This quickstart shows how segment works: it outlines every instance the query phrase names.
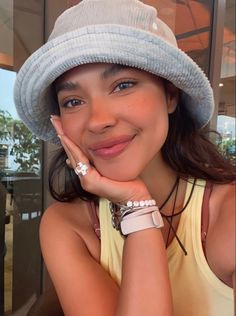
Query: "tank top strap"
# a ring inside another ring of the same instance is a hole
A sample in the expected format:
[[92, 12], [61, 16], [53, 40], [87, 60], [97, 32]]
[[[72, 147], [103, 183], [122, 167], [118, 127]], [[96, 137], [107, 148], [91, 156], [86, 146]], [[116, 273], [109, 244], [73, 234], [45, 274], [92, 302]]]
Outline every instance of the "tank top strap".
[[208, 230], [209, 222], [209, 202], [213, 187], [213, 185], [211, 182], [207, 182], [205, 187], [202, 206], [201, 226], [201, 237], [203, 249], [203, 250], [205, 254], [205, 246], [206, 238]]
[[89, 214], [93, 225], [94, 231], [98, 238], [100, 239], [100, 227], [99, 218], [98, 218], [96, 205], [94, 201], [89, 201], [87, 202]]

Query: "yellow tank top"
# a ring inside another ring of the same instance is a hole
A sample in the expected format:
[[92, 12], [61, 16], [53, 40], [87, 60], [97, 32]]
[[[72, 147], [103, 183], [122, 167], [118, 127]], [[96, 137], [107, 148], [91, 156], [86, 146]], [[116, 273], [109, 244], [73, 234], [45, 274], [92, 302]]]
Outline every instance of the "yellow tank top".
[[[188, 255], [186, 257], [175, 238], [167, 249], [171, 284], [173, 297], [175, 316], [233, 316], [233, 290], [218, 279], [208, 266], [202, 247], [201, 236], [201, 213], [205, 182], [198, 180], [189, 204], [182, 214], [177, 231], [177, 234], [187, 251]], [[99, 207], [99, 214], [101, 234], [101, 264], [108, 272], [115, 281], [120, 285], [121, 277], [122, 254], [124, 241], [119, 232], [112, 228], [111, 219], [108, 200], [101, 199]], [[188, 183], [185, 198], [186, 203], [191, 191], [192, 183]]]

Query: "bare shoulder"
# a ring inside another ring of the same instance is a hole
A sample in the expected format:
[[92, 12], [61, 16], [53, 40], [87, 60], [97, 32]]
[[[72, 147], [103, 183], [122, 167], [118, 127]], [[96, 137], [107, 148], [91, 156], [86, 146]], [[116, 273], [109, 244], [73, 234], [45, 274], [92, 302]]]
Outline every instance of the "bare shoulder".
[[89, 223], [88, 216], [87, 207], [85, 202], [78, 200], [74, 200], [76, 201], [68, 202], [57, 202], [48, 207], [44, 213], [42, 218], [41, 225], [43, 225], [47, 222], [47, 225], [52, 224], [55, 228], [55, 222], [58, 224], [65, 226], [70, 226], [71, 229], [76, 229], [81, 228], [85, 225], [86, 227]]
[[87, 203], [78, 199], [71, 202], [65, 202], [63, 203], [57, 202], [48, 207], [44, 213], [40, 225], [40, 233], [41, 245], [45, 239], [46, 240], [53, 238], [58, 239], [62, 241], [62, 235], [64, 240], [70, 236], [74, 236], [80, 242], [84, 242], [88, 248], [92, 255], [96, 260], [99, 258], [99, 243], [93, 229], [90, 216], [88, 212]]
[[227, 184], [223, 185], [214, 185], [213, 188], [209, 203], [209, 216], [210, 214], [209, 229], [206, 243], [207, 259], [212, 269], [220, 279], [230, 286], [232, 286], [232, 276], [235, 270], [235, 188], [236, 190], [235, 184]]
[[[233, 219], [235, 218], [235, 204], [236, 194], [235, 196], [236, 190], [236, 184], [231, 183], [233, 184], [215, 185], [214, 184], [209, 204], [210, 208], [210, 212], [212, 219], [212, 223], [221, 229], [234, 228], [234, 223]], [[229, 232], [233, 232], [231, 229]]]
[[112, 315], [115, 307], [118, 293], [118, 287], [108, 274], [99, 263], [100, 243], [93, 230], [86, 203], [77, 200], [69, 203], [55, 203], [46, 210], [43, 216], [40, 227], [40, 242], [44, 260], [65, 314], [70, 316], [85, 315]]

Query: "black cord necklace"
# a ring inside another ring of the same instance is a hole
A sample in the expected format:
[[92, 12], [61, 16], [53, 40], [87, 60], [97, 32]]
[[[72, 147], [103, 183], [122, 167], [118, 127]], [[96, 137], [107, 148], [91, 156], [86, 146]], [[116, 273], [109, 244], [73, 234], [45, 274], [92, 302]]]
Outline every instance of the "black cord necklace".
[[167, 197], [159, 208], [160, 211], [163, 207], [164, 207], [171, 197], [174, 191], [179, 184], [180, 177], [178, 175], [176, 179], [176, 180], [170, 192]]
[[169, 226], [166, 242], [166, 248], [167, 248], [170, 236], [171, 228], [172, 227], [174, 226], [172, 224], [173, 220], [174, 212], [176, 204], [177, 197], [178, 193], [179, 183], [179, 177], [178, 180], [177, 185], [176, 187], [174, 201], [172, 209], [170, 221], [166, 219], [168, 221], [169, 225]]
[[178, 175], [177, 178], [169, 194], [165, 200], [162, 204], [159, 209], [160, 211], [169, 200], [174, 192], [175, 191], [176, 191], [173, 205], [171, 215], [166, 215], [162, 213], [164, 212], [160, 212], [161, 214], [166, 220], [169, 224], [169, 228], [166, 243], [166, 247], [167, 247], [171, 230], [173, 231], [174, 235], [178, 242], [185, 255], [187, 255], [187, 252], [184, 246], [177, 235], [175, 229], [174, 229], [172, 224], [173, 220], [173, 218], [179, 215], [185, 210], [189, 203], [191, 199], [194, 189], [196, 183], [196, 179], [194, 179], [194, 180], [191, 191], [189, 195], [188, 199], [183, 207], [179, 212], [175, 213], [174, 212], [176, 204], [177, 197], [179, 185], [180, 178]]

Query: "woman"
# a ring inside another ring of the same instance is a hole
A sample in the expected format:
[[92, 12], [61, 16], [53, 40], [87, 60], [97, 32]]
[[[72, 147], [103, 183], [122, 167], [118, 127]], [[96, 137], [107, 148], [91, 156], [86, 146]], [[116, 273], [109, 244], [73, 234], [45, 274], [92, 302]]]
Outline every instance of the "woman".
[[[45, 140], [61, 144], [62, 148], [52, 165], [50, 176], [50, 185], [53, 196], [59, 201], [48, 208], [43, 216], [40, 229], [40, 237], [43, 256], [65, 314], [70, 315], [215, 315], [233, 315], [234, 245], [234, 188], [232, 183], [235, 179], [234, 169], [217, 151], [207, 139], [204, 130], [213, 113], [213, 95], [208, 81], [198, 66], [177, 47], [173, 33], [156, 15], [155, 9], [135, 0], [96, 1], [85, 0], [79, 4], [64, 12], [58, 19], [48, 42], [28, 59], [18, 75], [15, 88], [15, 99], [19, 114], [25, 123], [36, 135]], [[61, 171], [65, 172], [65, 186], [59, 189], [54, 181]]]

